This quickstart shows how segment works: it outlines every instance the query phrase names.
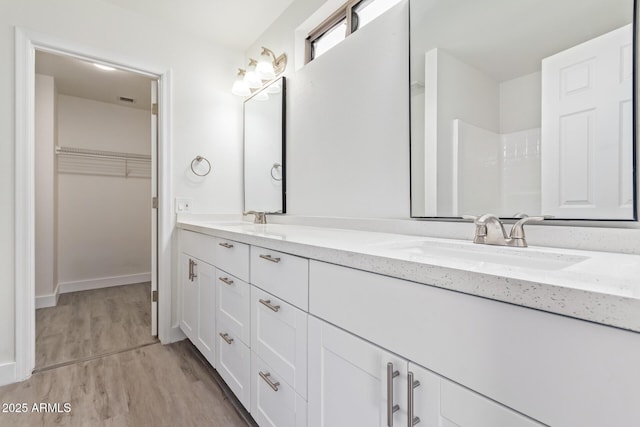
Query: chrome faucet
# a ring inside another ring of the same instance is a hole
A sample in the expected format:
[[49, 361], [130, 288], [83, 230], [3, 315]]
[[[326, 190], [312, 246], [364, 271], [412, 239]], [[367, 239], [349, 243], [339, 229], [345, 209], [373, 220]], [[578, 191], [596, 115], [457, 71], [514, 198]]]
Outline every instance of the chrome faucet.
[[473, 220], [476, 226], [476, 230], [473, 242], [479, 244], [519, 247], [527, 247], [527, 243], [525, 237], [524, 224], [533, 221], [542, 221], [545, 217], [533, 217], [525, 216], [516, 222], [512, 227], [508, 237], [503, 224], [497, 216], [493, 214], [485, 214], [479, 217], [475, 216], [463, 215], [464, 219]]
[[266, 216], [266, 212], [252, 211], [243, 212], [243, 215], [247, 215], [252, 214], [254, 215], [254, 223], [257, 224], [267, 224]]

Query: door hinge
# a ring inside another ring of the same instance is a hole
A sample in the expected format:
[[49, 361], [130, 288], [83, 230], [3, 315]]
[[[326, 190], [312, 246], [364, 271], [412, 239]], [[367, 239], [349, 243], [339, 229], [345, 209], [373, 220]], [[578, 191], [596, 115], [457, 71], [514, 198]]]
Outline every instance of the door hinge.
[[152, 293], [152, 302], [157, 302], [158, 298], [158, 292], [157, 290], [153, 290]]
[[153, 116], [154, 115], [158, 115], [158, 104], [153, 102], [151, 110]]
[[152, 207], [153, 209], [157, 209], [158, 207], [158, 198], [156, 197], [152, 197]]

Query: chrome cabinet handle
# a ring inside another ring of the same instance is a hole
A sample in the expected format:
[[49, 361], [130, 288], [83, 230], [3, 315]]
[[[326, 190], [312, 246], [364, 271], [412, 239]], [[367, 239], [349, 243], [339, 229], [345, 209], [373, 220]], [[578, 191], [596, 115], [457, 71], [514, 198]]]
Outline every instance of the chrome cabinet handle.
[[227, 277], [220, 277], [219, 280], [228, 285], [233, 285], [234, 281], [230, 279]]
[[393, 388], [394, 390], [393, 380], [400, 375], [399, 371], [393, 369], [393, 363], [389, 362], [387, 365], [387, 427], [393, 427], [393, 419], [394, 413], [399, 410], [399, 406], [393, 404]]
[[194, 261], [191, 259], [189, 259], [189, 280], [192, 281], [193, 281], [194, 276], [193, 269], [194, 265]]
[[219, 334], [227, 344], [232, 344], [234, 341], [234, 339], [229, 337], [228, 333], [224, 333], [220, 332]]
[[259, 371], [259, 374], [262, 379], [276, 392], [280, 389], [278, 388], [280, 384], [279, 382], [272, 382], [270, 378], [270, 372], [264, 373], [261, 371]]
[[270, 255], [268, 255], [260, 254], [259, 257], [268, 261], [276, 263], [279, 263], [281, 259], [279, 258], [273, 257]]
[[197, 278], [199, 276], [196, 273], [197, 262], [193, 261], [192, 262], [192, 267], [191, 278], [193, 282], [193, 279]]
[[224, 243], [219, 243], [219, 245], [225, 248], [229, 249], [234, 247], [234, 245], [229, 243], [223, 242]]
[[270, 300], [259, 299], [259, 302], [270, 309], [275, 312], [277, 312], [280, 310], [280, 306], [278, 305], [272, 305]]
[[414, 382], [414, 373], [410, 371], [408, 373], [408, 378], [407, 382], [408, 386], [408, 404], [407, 408], [408, 420], [408, 427], [412, 427], [421, 422], [420, 417], [414, 417], [414, 389], [420, 386], [420, 382], [416, 380]]

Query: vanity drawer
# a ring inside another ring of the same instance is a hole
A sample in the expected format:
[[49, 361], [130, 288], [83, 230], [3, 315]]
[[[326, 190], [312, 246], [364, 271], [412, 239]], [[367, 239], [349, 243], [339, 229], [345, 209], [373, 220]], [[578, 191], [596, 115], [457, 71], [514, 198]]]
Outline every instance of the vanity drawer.
[[251, 283], [306, 311], [308, 310], [308, 281], [309, 263], [308, 259], [259, 247], [251, 246]]
[[249, 245], [230, 240], [219, 238], [215, 238], [215, 251], [216, 260], [214, 264], [219, 268], [229, 273], [246, 282], [249, 282]]
[[224, 324], [220, 324], [218, 331], [217, 358], [217, 371], [227, 384], [234, 394], [249, 412], [251, 408], [250, 403], [251, 387], [250, 383], [251, 373], [251, 353], [250, 348], [241, 341], [239, 337], [228, 331]]
[[225, 325], [225, 331], [232, 334], [248, 345], [250, 344], [250, 285], [246, 282], [219, 269], [216, 270], [217, 307], [218, 321]]
[[260, 427], [303, 427], [307, 425], [307, 403], [275, 370], [252, 351], [251, 356], [251, 414]]
[[258, 288], [251, 286], [251, 345], [252, 351], [256, 353], [267, 363], [289, 384], [300, 394], [306, 398], [307, 388], [307, 326], [308, 314]]
[[210, 264], [215, 265], [216, 251], [216, 238], [207, 235], [186, 230], [180, 230], [179, 239], [180, 251], [188, 254], [195, 258], [197, 258]]

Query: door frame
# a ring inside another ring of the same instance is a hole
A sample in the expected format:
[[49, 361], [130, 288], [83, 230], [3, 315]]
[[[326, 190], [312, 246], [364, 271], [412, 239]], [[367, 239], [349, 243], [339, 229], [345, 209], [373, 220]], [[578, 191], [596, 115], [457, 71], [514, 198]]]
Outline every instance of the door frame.
[[171, 69], [120, 55], [115, 52], [105, 51], [70, 40], [60, 39], [16, 26], [15, 31], [15, 222], [15, 359], [15, 382], [29, 379], [35, 366], [35, 169], [34, 129], [35, 116], [35, 51], [39, 50], [111, 65], [126, 70], [158, 79], [158, 133], [157, 137], [158, 209], [157, 251], [158, 305], [158, 337], [163, 344], [171, 342], [171, 286], [172, 268], [171, 237], [175, 219], [171, 213]]

